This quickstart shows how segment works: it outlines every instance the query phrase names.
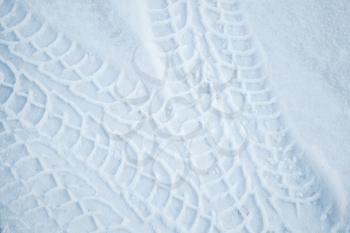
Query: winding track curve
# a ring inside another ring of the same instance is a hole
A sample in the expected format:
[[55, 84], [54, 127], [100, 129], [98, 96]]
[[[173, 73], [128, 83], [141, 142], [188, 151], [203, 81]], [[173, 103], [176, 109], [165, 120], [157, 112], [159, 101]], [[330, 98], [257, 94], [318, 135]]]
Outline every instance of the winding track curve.
[[338, 229], [339, 219], [335, 203], [305, 161], [303, 151], [291, 137], [284, 123], [268, 84], [262, 55], [251, 36], [241, 14], [238, 1], [191, 0], [183, 1], [171, 1], [161, 0], [149, 1], [149, 14], [156, 44], [167, 71], [161, 79], [150, 77], [135, 65], [124, 70], [117, 70], [106, 61], [89, 53], [76, 43], [54, 29], [19, 0], [3, 0], [0, 5], [0, 178], [0, 222], [4, 232], [241, 232], [334, 232]]

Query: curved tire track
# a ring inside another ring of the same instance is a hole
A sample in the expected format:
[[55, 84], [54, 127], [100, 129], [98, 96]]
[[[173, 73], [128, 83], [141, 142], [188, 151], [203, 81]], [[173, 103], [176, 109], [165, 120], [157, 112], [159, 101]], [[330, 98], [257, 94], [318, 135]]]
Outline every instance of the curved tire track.
[[[99, 57], [90, 54], [76, 43], [58, 32], [30, 10], [22, 1], [4, 0], [0, 6], [0, 62], [1, 144], [0, 167], [1, 177], [0, 200], [2, 225], [12, 232], [286, 232], [298, 232], [296, 224], [300, 223], [302, 216], [313, 216], [322, 222], [320, 229], [326, 232], [337, 225], [332, 200], [326, 199], [323, 187], [303, 160], [303, 152], [289, 135], [267, 83], [262, 57], [245, 25], [236, 1], [175, 1], [171, 3], [159, 0], [149, 6], [156, 41], [161, 48], [164, 63], [168, 68], [163, 80], [153, 79], [134, 67], [120, 71]], [[180, 163], [180, 172], [174, 163]]]

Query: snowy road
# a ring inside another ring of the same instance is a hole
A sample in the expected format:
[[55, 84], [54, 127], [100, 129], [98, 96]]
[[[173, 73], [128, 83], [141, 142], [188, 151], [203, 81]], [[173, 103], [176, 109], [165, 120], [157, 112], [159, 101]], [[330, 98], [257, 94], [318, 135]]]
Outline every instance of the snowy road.
[[[147, 16], [139, 33], [152, 41], [136, 46], [119, 66], [74, 40], [53, 26], [21, 0], [2, 0], [0, 8], [0, 226], [4, 233], [36, 232], [101, 232], [213, 232], [266, 233], [309, 232], [314, 233], [347, 232], [344, 212], [337, 191], [328, 185], [314, 165], [317, 161], [308, 160], [307, 151], [289, 131], [269, 83], [266, 58], [258, 42], [250, 31], [240, 6], [240, 1], [200, 0], [172, 1], [160, 0], [150, 1], [142, 8]], [[154, 67], [151, 73], [143, 55]]]

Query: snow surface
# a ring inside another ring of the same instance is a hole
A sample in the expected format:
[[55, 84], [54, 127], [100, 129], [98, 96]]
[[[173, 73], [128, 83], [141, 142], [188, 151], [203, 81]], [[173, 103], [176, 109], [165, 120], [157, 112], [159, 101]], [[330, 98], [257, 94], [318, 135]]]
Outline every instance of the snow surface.
[[350, 172], [350, 142], [350, 104], [349, 100], [350, 86], [349, 72], [350, 62], [350, 41], [346, 38], [350, 37], [350, 17], [348, 13], [350, 9], [350, 2], [341, 0], [333, 1], [265, 1], [248, 0], [245, 6], [252, 26], [256, 35], [262, 43], [268, 57], [271, 76], [271, 83], [279, 97], [283, 110], [284, 116], [288, 118], [288, 122], [305, 146], [314, 151], [315, 156], [321, 157], [330, 168], [336, 170], [337, 176], [324, 178], [334, 180], [346, 189], [346, 199], [349, 200], [350, 188], [349, 178]]
[[350, 3], [345, 0], [283, 0], [185, 0], [181, 1], [151, 0], [49, 0], [0, 0], [0, 233], [41, 232], [203, 232], [350, 233], [350, 182], [350, 142], [350, 96], [349, 65]]

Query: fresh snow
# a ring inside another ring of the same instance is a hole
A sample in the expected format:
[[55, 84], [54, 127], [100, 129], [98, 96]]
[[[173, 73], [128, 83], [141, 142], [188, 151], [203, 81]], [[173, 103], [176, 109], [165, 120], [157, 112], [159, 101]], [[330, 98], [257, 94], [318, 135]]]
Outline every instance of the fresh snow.
[[320, 233], [350, 233], [350, 183], [350, 155], [350, 97], [349, 64], [350, 4], [345, 0], [283, 0], [262, 1], [258, 0], [74, 0], [0, 0], [0, 233], [7, 233], [72, 233], [157, 232]]

